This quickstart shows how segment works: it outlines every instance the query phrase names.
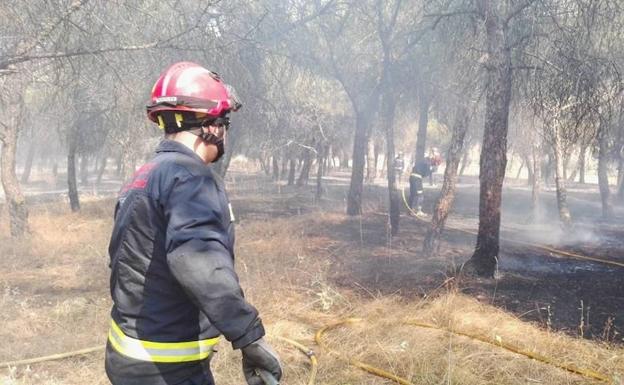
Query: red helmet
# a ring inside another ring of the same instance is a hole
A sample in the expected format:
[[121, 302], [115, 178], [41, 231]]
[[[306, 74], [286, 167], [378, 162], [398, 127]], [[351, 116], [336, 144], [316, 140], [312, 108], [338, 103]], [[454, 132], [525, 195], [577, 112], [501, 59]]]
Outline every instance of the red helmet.
[[147, 106], [147, 115], [150, 120], [161, 123], [158, 114], [164, 112], [195, 112], [204, 113], [216, 117], [224, 116], [228, 111], [236, 111], [241, 105], [238, 101], [234, 92], [229, 86], [222, 82], [218, 75], [197, 64], [190, 62], [178, 62], [166, 69], [161, 75], [153, 87], [151, 94], [151, 104]]

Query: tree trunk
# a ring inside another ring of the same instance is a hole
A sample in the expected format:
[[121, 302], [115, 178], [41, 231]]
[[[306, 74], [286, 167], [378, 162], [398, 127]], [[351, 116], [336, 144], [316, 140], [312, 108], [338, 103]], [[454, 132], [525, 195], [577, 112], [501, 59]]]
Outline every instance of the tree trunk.
[[296, 159], [292, 155], [289, 161], [288, 183], [289, 186], [294, 185], [295, 181], [296, 165]]
[[568, 174], [569, 175], [568, 171], [570, 159], [570, 154], [569, 156], [568, 151], [563, 151], [563, 177], [567, 182], [568, 178]]
[[104, 154], [101, 158], [99, 167], [97, 173], [96, 185], [100, 185], [104, 174], [106, 169], [108, 159], [107, 154]]
[[585, 180], [586, 162], [586, 148], [585, 146], [581, 148], [581, 151], [579, 155], [579, 183], [581, 184], [585, 184]]
[[[389, 159], [394, 159], [395, 155], [394, 140], [394, 124], [396, 107], [396, 103], [392, 89], [387, 89], [382, 100], [382, 108], [381, 121], [385, 124], [386, 142], [386, 153]], [[400, 221], [400, 196], [397, 188], [395, 170], [392, 162], [387, 162], [387, 174], [389, 205], [389, 215], [391, 231], [391, 235], [397, 235], [399, 231]]]
[[13, 238], [19, 238], [24, 236], [28, 231], [28, 209], [15, 172], [15, 164], [18, 130], [18, 119], [14, 118], [9, 121], [7, 126], [0, 134], [2, 145], [0, 157], [1, 179], [9, 214], [10, 228], [10, 233]]
[[466, 167], [471, 163], [470, 154], [470, 145], [466, 145], [468, 146], [464, 146], [464, 148], [461, 160], [461, 166], [459, 170], [459, 176], [463, 176], [465, 172]]
[[486, 113], [480, 164], [480, 185], [479, 226], [475, 251], [470, 260], [469, 266], [473, 267], [476, 274], [483, 276], [492, 277], [496, 269], [499, 247], [502, 189], [507, 161], [507, 142], [509, 107], [511, 98], [512, 75], [510, 50], [506, 45], [506, 33], [504, 25], [493, 4], [486, 0], [481, 1], [485, 16], [485, 24], [488, 56], [486, 66], [487, 72]]
[[74, 132], [70, 129], [67, 136], [68, 140], [67, 170], [68, 191], [68, 195], [70, 203], [71, 210], [74, 212], [79, 211], [80, 209], [79, 195], [77, 187], [76, 168], [76, 153], [77, 147], [76, 136]]
[[347, 215], [360, 215], [361, 213], [362, 198], [364, 171], [365, 156], [367, 151], [367, 131], [368, 125], [366, 113], [356, 112], [356, 126], [353, 150], [353, 158], [352, 171], [348, 196], [347, 201]]
[[307, 185], [312, 164], [311, 150], [306, 149], [304, 154], [304, 158], [299, 177], [296, 184], [300, 187], [306, 185]]
[[561, 139], [561, 128], [559, 122], [554, 122], [552, 129], [552, 142], [554, 154], [555, 170], [555, 176], [556, 192], [559, 214], [561, 223], [564, 228], [569, 228], [571, 225], [571, 216], [567, 202], [567, 192], [564, 175], [563, 154]]
[[415, 164], [423, 160], [425, 155], [428, 123], [428, 114], [431, 101], [429, 96], [423, 84], [420, 85], [420, 90], [418, 94], [419, 98], [419, 124], [418, 128], [416, 146], [414, 160], [415, 158]]
[[454, 202], [456, 185], [458, 177], [457, 173], [462, 155], [463, 146], [469, 122], [468, 110], [465, 106], [460, 104], [457, 108], [450, 146], [447, 154], [443, 185], [435, 206], [433, 212], [432, 220], [423, 245], [423, 250], [424, 254], [430, 256], [438, 252], [439, 246], [439, 240], [447, 218]]
[[26, 158], [23, 172], [21, 176], [21, 184], [27, 184], [29, 180], [32, 168], [37, 143], [34, 139], [34, 136], [32, 136], [28, 147], [27, 157]]
[[322, 195], [322, 177], [325, 172], [325, 158], [327, 157], [329, 150], [328, 145], [322, 142], [317, 149], [318, 152], [317, 157], [317, 165], [318, 165], [316, 181], [316, 193], [315, 197], [317, 202], [319, 201]]
[[608, 178], [608, 152], [609, 150], [607, 140], [608, 142], [608, 133], [606, 124], [602, 123], [599, 125], [598, 138], [599, 143], [598, 166], [598, 179], [602, 205], [602, 217], [606, 219], [613, 217], [613, 209], [610, 200], [610, 190]]

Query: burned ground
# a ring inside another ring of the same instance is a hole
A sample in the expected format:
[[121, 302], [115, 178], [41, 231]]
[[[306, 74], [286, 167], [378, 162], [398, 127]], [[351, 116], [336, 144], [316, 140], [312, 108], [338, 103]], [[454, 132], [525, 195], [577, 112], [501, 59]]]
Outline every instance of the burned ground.
[[[370, 212], [356, 218], [343, 218], [309, 230], [308, 236], [324, 237], [331, 247], [319, 251], [331, 254], [332, 266], [330, 276], [337, 285], [354, 290], [362, 295], [399, 295], [407, 298], [425, 297], [452, 283], [462, 292], [513, 313], [523, 320], [535, 322], [542, 327], [588, 338], [620, 343], [624, 342], [624, 268], [558, 256], [547, 251], [502, 241], [497, 279], [460, 278], [457, 273], [473, 250], [475, 239], [473, 235], [451, 229], [445, 231], [440, 251], [436, 256], [424, 258], [421, 251], [427, 224], [403, 214], [399, 236], [391, 237], [385, 208], [386, 190], [381, 186], [368, 186], [363, 194]], [[503, 212], [504, 226], [500, 235], [507, 239], [546, 245], [575, 253], [624, 262], [624, 229], [621, 216], [604, 222], [596, 209], [597, 191], [592, 195], [581, 187], [579, 197], [572, 193], [571, 208], [577, 219], [577, 226], [566, 234], [556, 223], [556, 204], [552, 192], [546, 191], [540, 204], [550, 220], [530, 224], [526, 208], [529, 204], [530, 191], [518, 184], [507, 187]], [[316, 211], [341, 211], [341, 201], [348, 187], [344, 178], [333, 177], [321, 202], [314, 202], [311, 189], [280, 187], [283, 197], [279, 204], [273, 202], [286, 216]], [[460, 184], [455, 209], [448, 223], [460, 229], [476, 231], [478, 208], [478, 187], [468, 178], [463, 178], [466, 183]], [[432, 208], [437, 189], [429, 187], [426, 194], [425, 207]], [[281, 196], [279, 191], [273, 190], [265, 194]], [[243, 211], [241, 217], [258, 214]]]

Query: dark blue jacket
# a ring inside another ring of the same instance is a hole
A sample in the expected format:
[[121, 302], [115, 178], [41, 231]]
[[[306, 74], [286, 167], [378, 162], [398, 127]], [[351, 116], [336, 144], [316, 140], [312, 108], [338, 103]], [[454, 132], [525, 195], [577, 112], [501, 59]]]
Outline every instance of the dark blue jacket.
[[[162, 342], [179, 342], [201, 340], [223, 335], [235, 348], [241, 348], [263, 336], [264, 330], [256, 309], [245, 300], [234, 269], [234, 231], [231, 208], [221, 181], [192, 150], [175, 141], [163, 140], [158, 147], [154, 158], [137, 171], [130, 182], [121, 189], [115, 211], [115, 222], [109, 247], [111, 274], [110, 282], [111, 294], [114, 303], [111, 314], [113, 319], [127, 336], [147, 341]], [[134, 373], [141, 378], [143, 384], [172, 383], [202, 369], [200, 362], [192, 363], [156, 364], [122, 357], [108, 346], [106, 368], [110, 378], [119, 378], [118, 383], [131, 384]], [[158, 369], [153, 373], [171, 372], [172, 379], [163, 382], [146, 380], [145, 376], [148, 369]]]

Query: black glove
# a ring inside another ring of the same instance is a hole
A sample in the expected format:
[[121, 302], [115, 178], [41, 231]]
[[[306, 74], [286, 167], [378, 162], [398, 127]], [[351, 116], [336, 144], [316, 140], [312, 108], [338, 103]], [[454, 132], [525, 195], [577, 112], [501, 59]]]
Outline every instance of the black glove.
[[266, 342], [263, 337], [260, 339], [246, 346], [241, 349], [242, 357], [243, 372], [248, 385], [263, 385], [265, 384], [258, 372], [263, 370], [271, 374], [278, 383], [282, 376], [282, 370], [279, 358], [270, 346]]

